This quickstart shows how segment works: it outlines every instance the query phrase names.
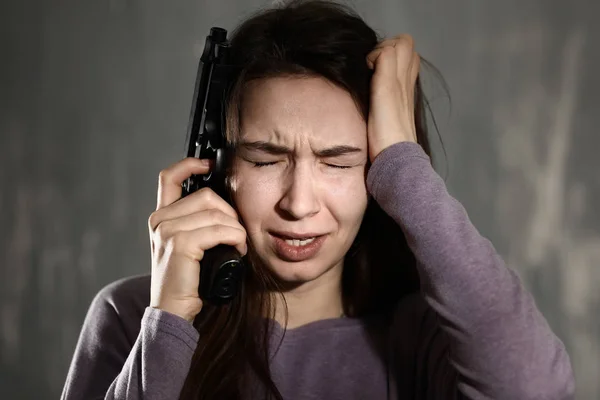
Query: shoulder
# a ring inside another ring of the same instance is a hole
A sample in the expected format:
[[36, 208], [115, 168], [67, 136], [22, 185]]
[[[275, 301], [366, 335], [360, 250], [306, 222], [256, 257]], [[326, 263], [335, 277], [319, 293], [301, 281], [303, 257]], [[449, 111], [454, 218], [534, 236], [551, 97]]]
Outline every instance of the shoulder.
[[149, 305], [150, 297], [150, 274], [127, 277], [112, 282], [101, 288], [95, 296], [90, 307], [86, 319], [89, 323], [112, 327], [117, 325], [123, 329], [130, 340], [135, 340], [139, 332], [142, 318], [146, 307]]
[[150, 297], [150, 286], [151, 278], [149, 274], [147, 275], [141, 275], [122, 278], [106, 285], [98, 292], [94, 300], [109, 304], [116, 309], [131, 308], [142, 308], [142, 312], [149, 303]]
[[[63, 392], [63, 398], [103, 398], [107, 390], [125, 363], [135, 343], [140, 331], [142, 317], [146, 306], [149, 302], [150, 284], [150, 275], [126, 277], [113, 282], [100, 289], [94, 297], [88, 310], [73, 357]], [[99, 395], [91, 395], [94, 391]]]

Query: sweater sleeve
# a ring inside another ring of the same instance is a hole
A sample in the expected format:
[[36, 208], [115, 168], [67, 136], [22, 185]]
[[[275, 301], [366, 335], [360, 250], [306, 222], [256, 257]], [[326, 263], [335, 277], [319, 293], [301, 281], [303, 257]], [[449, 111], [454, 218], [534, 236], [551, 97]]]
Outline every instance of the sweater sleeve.
[[562, 342], [554, 335], [542, 314], [514, 271], [506, 267], [490, 242], [480, 234], [470, 221], [463, 206], [448, 193], [443, 181], [432, 167], [430, 159], [418, 143], [403, 142], [390, 146], [378, 155], [368, 172], [367, 187], [381, 208], [400, 225], [415, 256], [421, 283], [421, 294], [431, 312], [423, 312], [419, 337], [417, 365], [425, 365], [425, 386], [429, 389], [426, 398], [448, 398], [449, 392], [458, 397], [472, 399], [574, 399], [574, 379], [569, 357]]
[[[110, 285], [96, 296], [87, 314], [71, 364], [61, 399], [65, 400], [116, 399], [132, 400], [137, 399], [173, 399], [178, 398], [189, 369], [199, 335], [195, 328], [182, 318], [164, 311], [149, 307], [145, 308], [140, 322], [139, 313], [137, 321], [131, 321], [136, 316], [128, 308], [117, 287]], [[140, 328], [137, 337], [131, 335], [132, 322]]]

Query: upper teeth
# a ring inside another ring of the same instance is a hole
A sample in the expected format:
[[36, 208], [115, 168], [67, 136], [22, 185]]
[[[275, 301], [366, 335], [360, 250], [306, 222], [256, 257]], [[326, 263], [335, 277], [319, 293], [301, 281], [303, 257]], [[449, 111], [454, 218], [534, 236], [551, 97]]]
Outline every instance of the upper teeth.
[[286, 243], [287, 243], [294, 246], [302, 246], [312, 242], [313, 240], [314, 242], [315, 237], [311, 237], [313, 238], [302, 239], [304, 240], [292, 239], [285, 239]]

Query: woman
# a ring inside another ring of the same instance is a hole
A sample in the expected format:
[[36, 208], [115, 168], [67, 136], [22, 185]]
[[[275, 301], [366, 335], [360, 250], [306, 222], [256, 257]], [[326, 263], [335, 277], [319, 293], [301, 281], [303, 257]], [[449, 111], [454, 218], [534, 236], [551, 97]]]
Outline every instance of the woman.
[[[505, 266], [491, 244], [473, 228], [463, 207], [451, 196], [432, 167], [424, 114], [425, 102], [418, 77], [420, 61], [410, 36], [403, 35], [383, 41], [356, 15], [345, 7], [322, 1], [297, 1], [257, 14], [241, 24], [231, 37], [233, 62], [243, 67], [228, 97], [227, 137], [235, 149], [228, 181], [232, 206], [207, 188], [181, 199], [181, 183], [192, 174], [207, 174], [211, 165], [189, 157], [160, 172], [157, 209], [149, 218], [153, 265], [151, 277], [131, 277], [108, 286], [96, 296], [86, 319], [63, 394], [63, 399], [228, 399], [232, 398], [323, 399], [573, 399], [574, 385], [569, 358], [561, 341], [554, 335], [515, 273]], [[241, 295], [229, 306], [215, 307], [198, 299], [199, 270], [205, 250], [218, 244], [234, 245], [244, 256], [249, 268]]]

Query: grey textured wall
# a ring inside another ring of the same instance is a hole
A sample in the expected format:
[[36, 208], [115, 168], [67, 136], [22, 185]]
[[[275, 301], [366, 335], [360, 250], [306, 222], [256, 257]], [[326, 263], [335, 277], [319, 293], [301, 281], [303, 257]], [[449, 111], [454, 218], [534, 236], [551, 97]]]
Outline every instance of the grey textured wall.
[[[146, 220], [155, 205], [157, 171], [181, 157], [197, 61], [209, 26], [220, 25], [229, 28], [263, 2], [155, 1], [60, 1], [23, 0], [0, 3], [0, 266], [0, 397], [4, 399], [52, 399], [59, 395], [85, 312], [94, 294], [105, 284], [123, 276], [149, 272], [150, 262]], [[570, 351], [578, 383], [578, 399], [600, 399], [600, 207], [600, 162], [597, 156], [600, 94], [600, 48], [599, 3], [591, 1], [532, 0], [528, 1], [434, 0], [355, 1], [365, 19], [386, 36], [409, 31], [416, 38], [417, 50], [441, 69], [452, 91], [452, 112], [438, 87], [430, 91], [448, 156], [450, 191], [465, 205], [475, 225], [492, 240], [509, 265], [520, 271], [543, 313]], [[446, 165], [438, 148], [440, 173], [446, 176]]]

